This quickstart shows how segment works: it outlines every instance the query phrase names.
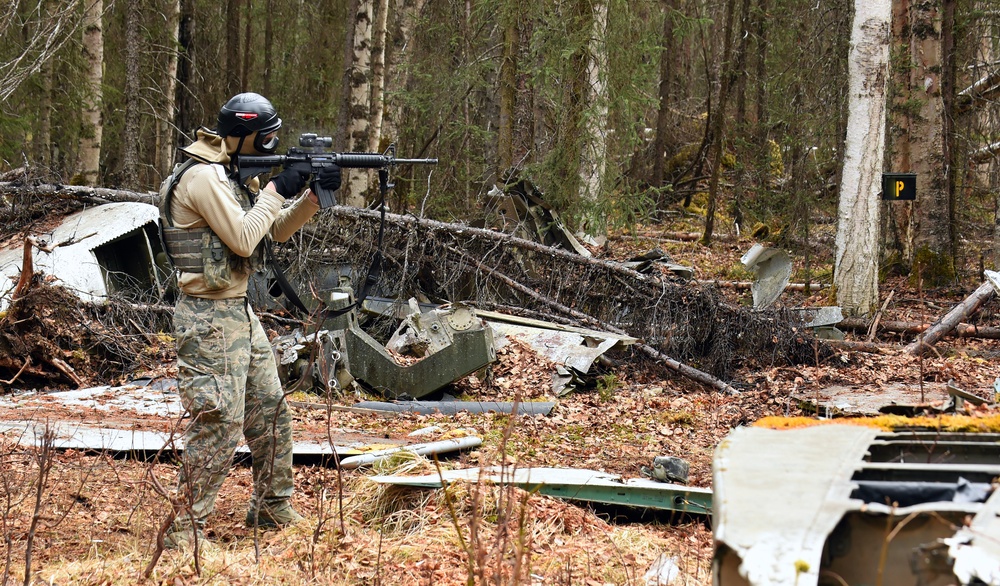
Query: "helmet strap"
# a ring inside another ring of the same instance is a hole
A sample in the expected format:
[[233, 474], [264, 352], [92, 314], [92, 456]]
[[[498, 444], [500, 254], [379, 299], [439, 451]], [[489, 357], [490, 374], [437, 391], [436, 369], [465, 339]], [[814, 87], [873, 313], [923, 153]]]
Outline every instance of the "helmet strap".
[[242, 150], [246, 137], [245, 135], [239, 137], [238, 143], [234, 153], [230, 158], [229, 167], [230, 174], [234, 175], [238, 177], [238, 158]]

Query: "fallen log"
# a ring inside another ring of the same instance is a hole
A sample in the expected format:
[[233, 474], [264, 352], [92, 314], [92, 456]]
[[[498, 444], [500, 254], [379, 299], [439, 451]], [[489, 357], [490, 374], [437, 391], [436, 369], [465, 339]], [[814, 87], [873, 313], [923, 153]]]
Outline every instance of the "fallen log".
[[90, 203], [133, 202], [147, 203], [153, 205], [158, 205], [159, 195], [153, 192], [138, 192], [126, 190], [84, 186], [78, 186], [55, 184], [28, 184], [19, 181], [11, 182], [0, 182], [0, 195], [7, 194], [15, 195], [27, 193], [62, 198], [74, 199]]
[[[985, 339], [1000, 339], [1000, 327], [978, 326], [966, 323], [958, 323], [953, 330], [947, 334], [952, 336]], [[877, 331], [899, 334], [917, 335], [927, 330], [932, 324], [907, 321], [883, 321], [877, 327]], [[846, 318], [838, 323], [837, 327], [845, 330], [857, 332], [867, 332], [869, 327], [867, 320], [860, 318]]]
[[907, 346], [903, 351], [913, 355], [919, 355], [925, 350], [932, 347], [945, 336], [951, 332], [965, 319], [976, 312], [981, 306], [995, 294], [995, 288], [991, 281], [987, 280], [974, 292], [919, 336], [917, 340]]
[[[525, 239], [506, 233], [492, 230], [448, 223], [410, 216], [387, 213], [385, 217], [387, 223], [402, 226], [417, 225], [424, 228], [468, 235], [488, 240], [499, 244], [515, 246], [519, 248], [552, 256], [576, 264], [599, 267], [624, 275], [642, 282], [653, 283], [659, 282], [658, 278], [630, 269], [619, 262], [583, 256], [574, 252]], [[335, 206], [326, 210], [335, 216], [355, 219], [364, 217], [375, 220], [380, 218], [379, 211], [343, 206]], [[311, 231], [315, 227], [307, 226], [302, 230]]]
[[[730, 288], [740, 290], [748, 290], [752, 288], [753, 283], [749, 281], [729, 281], [713, 280], [704, 282], [711, 283], [723, 288]], [[807, 287], [811, 290], [817, 290], [828, 289], [832, 285], [821, 283], [812, 283], [808, 284], [802, 283], [790, 283], [786, 285], [785, 290], [799, 291], [802, 292], [806, 291]]]

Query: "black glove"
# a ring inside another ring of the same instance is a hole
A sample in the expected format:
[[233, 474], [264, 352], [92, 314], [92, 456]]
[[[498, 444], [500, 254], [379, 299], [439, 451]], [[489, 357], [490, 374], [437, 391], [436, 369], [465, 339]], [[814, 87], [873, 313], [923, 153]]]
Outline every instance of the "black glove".
[[332, 192], [337, 190], [341, 185], [341, 168], [335, 164], [330, 164], [332, 165], [323, 168], [318, 175], [318, 182], [319, 186]]
[[270, 179], [275, 184], [275, 190], [281, 195], [286, 198], [290, 198], [294, 197], [302, 191], [305, 186], [308, 175], [308, 173], [304, 173], [294, 168], [288, 168]]

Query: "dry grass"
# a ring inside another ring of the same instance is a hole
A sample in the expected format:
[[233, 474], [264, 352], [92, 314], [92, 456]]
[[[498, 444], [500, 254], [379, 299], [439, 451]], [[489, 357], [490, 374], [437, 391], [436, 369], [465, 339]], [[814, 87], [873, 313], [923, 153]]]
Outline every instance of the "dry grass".
[[[685, 584], [709, 584], [710, 533], [702, 526], [614, 525], [582, 507], [515, 488], [463, 483], [451, 484], [447, 490], [416, 490], [378, 484], [367, 479], [365, 473], [345, 473], [343, 526], [337, 506], [336, 470], [298, 466], [296, 504], [309, 520], [298, 526], [254, 534], [241, 525], [250, 483], [250, 470], [236, 467], [224, 486], [208, 528], [210, 541], [201, 552], [197, 568], [191, 552], [166, 551], [147, 582], [140, 578], [154, 550], [155, 532], [168, 505], [149, 487], [148, 474], [154, 474], [169, 487], [176, 471], [172, 465], [122, 461], [70, 452], [56, 453], [50, 475], [41, 492], [40, 523], [33, 549], [32, 584], [266, 584], [287, 583], [344, 584], [642, 584], [642, 575], [661, 551], [677, 559]], [[27, 528], [33, 515], [38, 473], [33, 450], [6, 444], [2, 446], [4, 484], [0, 497], [4, 551], [0, 558], [0, 583], [23, 583]], [[435, 471], [435, 463], [412, 455], [395, 459], [368, 473], [423, 474]]]

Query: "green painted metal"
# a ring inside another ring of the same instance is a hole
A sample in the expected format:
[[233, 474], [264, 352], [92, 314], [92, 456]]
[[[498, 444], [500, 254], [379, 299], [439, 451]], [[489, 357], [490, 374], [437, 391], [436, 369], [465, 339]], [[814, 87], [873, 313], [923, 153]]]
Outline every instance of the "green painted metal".
[[625, 479], [618, 475], [583, 469], [541, 468], [516, 469], [493, 467], [484, 470], [472, 469], [445, 471], [441, 473], [414, 477], [400, 476], [373, 476], [368, 478], [379, 483], [428, 488], [439, 488], [445, 484], [462, 481], [467, 482], [476, 482], [480, 481], [513, 486], [532, 492], [565, 499], [698, 514], [710, 514], [712, 507], [712, 489], [665, 483], [643, 478]]

